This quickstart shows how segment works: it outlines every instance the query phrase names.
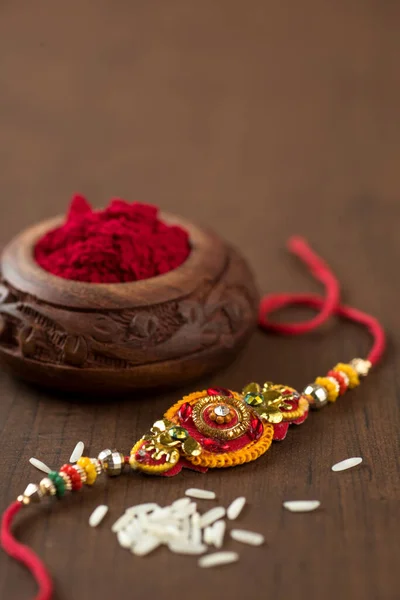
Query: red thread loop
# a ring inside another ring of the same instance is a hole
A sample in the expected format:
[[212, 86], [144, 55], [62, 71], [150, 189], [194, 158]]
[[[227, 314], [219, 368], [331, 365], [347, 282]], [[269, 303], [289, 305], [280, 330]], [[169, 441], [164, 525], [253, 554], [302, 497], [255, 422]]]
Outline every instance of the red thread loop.
[[[378, 321], [373, 317], [357, 309], [340, 304], [340, 288], [338, 280], [329, 267], [310, 247], [304, 238], [294, 237], [289, 240], [288, 247], [291, 252], [296, 255], [307, 265], [314, 277], [323, 283], [326, 293], [324, 297], [312, 294], [293, 294], [285, 293], [266, 296], [261, 300], [259, 310], [259, 323], [262, 328], [286, 335], [298, 335], [312, 331], [319, 327], [335, 314], [362, 325], [367, 328], [373, 339], [373, 345], [367, 359], [374, 365], [381, 359], [386, 343], [384, 330]], [[269, 318], [270, 313], [281, 308], [295, 305], [307, 306], [319, 310], [315, 317], [306, 322], [292, 323], [274, 323]]]
[[33, 550], [17, 541], [11, 531], [12, 523], [14, 518], [23, 506], [18, 502], [13, 502], [4, 513], [2, 519], [0, 535], [0, 541], [3, 548], [8, 555], [17, 560], [26, 566], [33, 576], [38, 584], [39, 590], [34, 600], [50, 600], [52, 595], [53, 587], [52, 581], [50, 575], [45, 566]]

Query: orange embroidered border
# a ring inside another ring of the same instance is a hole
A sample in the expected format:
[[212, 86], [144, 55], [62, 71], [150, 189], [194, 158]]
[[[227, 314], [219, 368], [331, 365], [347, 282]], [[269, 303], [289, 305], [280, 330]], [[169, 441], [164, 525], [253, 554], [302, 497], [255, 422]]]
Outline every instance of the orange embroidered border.
[[[194, 457], [185, 457], [194, 465], [209, 468], [221, 468], [234, 466], [255, 460], [269, 449], [273, 439], [274, 431], [273, 425], [264, 422], [264, 431], [260, 439], [251, 443], [244, 448], [235, 451], [218, 454], [209, 452], [203, 449], [201, 455]], [[176, 415], [180, 407], [187, 402], [191, 404], [208, 394], [206, 390], [198, 392], [195, 392], [185, 397], [174, 405], [165, 413], [164, 417], [172, 421], [176, 420]], [[241, 399], [241, 395], [235, 392], [231, 392], [236, 399]]]

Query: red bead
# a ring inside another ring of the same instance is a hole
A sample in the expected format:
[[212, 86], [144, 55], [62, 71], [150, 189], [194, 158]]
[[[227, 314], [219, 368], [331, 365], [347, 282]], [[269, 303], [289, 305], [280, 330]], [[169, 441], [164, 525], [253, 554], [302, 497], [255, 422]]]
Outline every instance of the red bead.
[[81, 489], [82, 485], [82, 481], [80, 476], [78, 472], [71, 466], [73, 465], [66, 464], [61, 467], [60, 471], [65, 472], [69, 477], [71, 481], [72, 490], [75, 491]]
[[329, 377], [333, 377], [338, 383], [340, 387], [340, 392], [339, 390], [340, 395], [344, 394], [347, 390], [347, 386], [345, 378], [339, 373], [336, 371], [332, 370], [327, 373], [328, 378]]
[[192, 404], [190, 404], [186, 402], [180, 408], [178, 413], [179, 417], [182, 421], [186, 421], [191, 417], [193, 409], [191, 405]]
[[232, 392], [226, 388], [220, 387], [214, 387], [216, 388], [211, 388], [207, 389], [207, 395], [211, 396], [214, 395], [222, 396], [231, 397], [233, 396]]

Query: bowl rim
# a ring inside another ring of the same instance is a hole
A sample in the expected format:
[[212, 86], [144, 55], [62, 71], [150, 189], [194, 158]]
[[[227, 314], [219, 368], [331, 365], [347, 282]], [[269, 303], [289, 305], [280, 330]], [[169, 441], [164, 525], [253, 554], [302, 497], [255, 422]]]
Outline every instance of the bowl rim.
[[179, 225], [188, 231], [191, 251], [188, 257], [181, 265], [169, 272], [147, 279], [133, 282], [111, 283], [91, 283], [65, 279], [52, 274], [42, 268], [34, 259], [34, 248], [38, 240], [49, 231], [62, 224], [66, 216], [59, 216], [42, 221], [24, 230], [12, 239], [3, 251], [1, 258], [1, 267], [3, 279], [13, 288], [50, 304], [79, 309], [106, 309], [133, 308], [153, 304], [156, 297], [157, 304], [177, 299], [190, 294], [206, 279], [212, 280], [218, 277], [225, 265], [227, 253], [225, 244], [215, 233], [196, 224], [183, 217], [166, 212], [160, 212], [160, 219], [171, 225]]

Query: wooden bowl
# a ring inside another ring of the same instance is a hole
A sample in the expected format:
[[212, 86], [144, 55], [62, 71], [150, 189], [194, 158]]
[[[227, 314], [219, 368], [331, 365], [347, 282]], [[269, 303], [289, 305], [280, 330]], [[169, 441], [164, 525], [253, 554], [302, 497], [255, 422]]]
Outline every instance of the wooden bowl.
[[166, 274], [133, 283], [107, 284], [84, 283], [62, 279], [43, 270], [34, 259], [33, 250], [38, 239], [63, 222], [62, 218], [51, 219], [29, 228], [13, 239], [3, 252], [1, 264], [2, 276], [0, 287], [0, 360], [12, 373], [29, 381], [59, 389], [98, 392], [117, 392], [161, 386], [180, 385], [224, 366], [233, 358], [255, 326], [259, 298], [251, 271], [236, 250], [226, 244], [216, 235], [178, 217], [165, 214], [161, 217], [168, 223], [179, 224], [189, 232], [192, 249], [188, 259], [178, 268]]

